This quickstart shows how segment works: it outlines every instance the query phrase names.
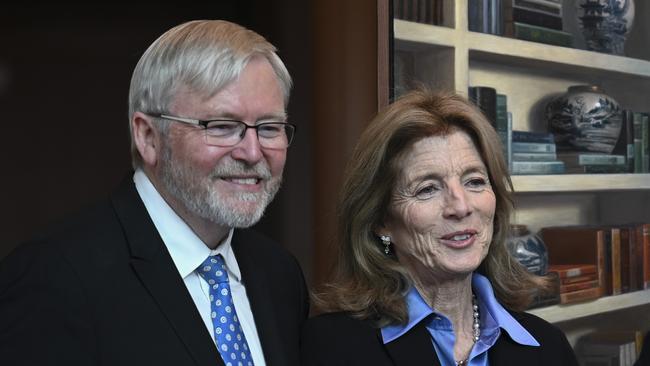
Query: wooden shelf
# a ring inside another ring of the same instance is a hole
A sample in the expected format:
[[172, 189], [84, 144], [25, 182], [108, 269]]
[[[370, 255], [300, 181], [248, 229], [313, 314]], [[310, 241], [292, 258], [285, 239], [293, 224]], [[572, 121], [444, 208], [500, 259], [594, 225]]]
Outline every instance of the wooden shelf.
[[650, 290], [643, 290], [620, 295], [603, 297], [592, 301], [582, 303], [566, 305], [557, 305], [526, 311], [532, 314], [536, 315], [552, 323], [562, 322], [614, 311], [625, 309], [637, 306], [650, 304]]
[[650, 174], [569, 174], [565, 175], [517, 175], [511, 176], [516, 193], [559, 192], [575, 192], [598, 191], [627, 190], [641, 190], [650, 189]]
[[577, 49], [562, 47], [498, 36], [418, 23], [395, 19], [394, 24], [395, 39], [408, 45], [399, 47], [420, 49], [426, 47], [451, 47], [468, 51], [470, 59], [475, 60], [509, 64], [514, 66], [537, 67], [542, 66], [549, 73], [556, 72], [572, 74], [591, 74], [597, 71], [601, 76], [609, 74], [633, 80], [640, 78], [646, 80], [650, 80], [650, 61]]

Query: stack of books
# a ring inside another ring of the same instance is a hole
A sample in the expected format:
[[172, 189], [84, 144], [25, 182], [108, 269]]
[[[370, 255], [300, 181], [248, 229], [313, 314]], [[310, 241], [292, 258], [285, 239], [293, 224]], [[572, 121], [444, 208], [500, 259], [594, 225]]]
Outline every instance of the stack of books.
[[399, 19], [416, 22], [435, 25], [439, 25], [443, 23], [443, 18], [444, 12], [443, 10], [444, 0], [395, 0], [393, 3], [394, 18]]
[[510, 1], [508, 0], [468, 0], [468, 27], [470, 31], [499, 35], [503, 35], [503, 10], [502, 1]]
[[534, 175], [561, 174], [565, 172], [565, 163], [557, 159], [556, 147], [554, 138], [551, 133], [544, 133], [525, 131], [512, 131], [511, 136], [511, 144], [512, 162], [511, 173], [514, 175]]
[[504, 94], [499, 94], [495, 88], [484, 86], [470, 86], [468, 91], [469, 99], [476, 104], [487, 118], [498, 133], [502, 143], [504, 156], [510, 170], [512, 170], [512, 156], [511, 152], [512, 132], [512, 115], [507, 108], [507, 96]]
[[504, 20], [504, 35], [523, 40], [568, 47], [572, 47], [573, 39], [571, 34], [563, 31], [562, 14], [562, 0], [504, 0], [503, 16]]
[[604, 365], [613, 366], [633, 366], [637, 360], [643, 340], [643, 333], [638, 330], [630, 330], [626, 331], [614, 330], [601, 330], [589, 334], [579, 339], [576, 345], [576, 355], [581, 365], [590, 366]]
[[[540, 230], [542, 239], [548, 249], [549, 266], [554, 265], [576, 266], [584, 264], [594, 265], [602, 295], [616, 295], [650, 288], [650, 223], [632, 223], [624, 225], [607, 226], [593, 225], [580, 225], [560, 227], [545, 227]], [[564, 281], [564, 285], [569, 285], [568, 281]]]
[[602, 295], [600, 283], [598, 277], [597, 266], [594, 264], [550, 264], [548, 271], [556, 273], [560, 280], [560, 289], [559, 291], [561, 304], [568, 304], [590, 300], [598, 298]]

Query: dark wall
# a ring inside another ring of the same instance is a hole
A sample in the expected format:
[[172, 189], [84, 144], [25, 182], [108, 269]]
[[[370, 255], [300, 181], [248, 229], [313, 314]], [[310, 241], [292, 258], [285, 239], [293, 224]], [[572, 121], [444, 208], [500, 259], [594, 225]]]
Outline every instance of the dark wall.
[[173, 8], [157, 6], [123, 5], [115, 2], [89, 5], [16, 5], [0, 13], [0, 115], [2, 143], [0, 165], [4, 168], [0, 185], [3, 207], [0, 216], [0, 258], [40, 229], [106, 195], [131, 171], [130, 163], [127, 112], [128, 89], [131, 73], [141, 54], [152, 41], [172, 26], [191, 19], [227, 19], [248, 27], [260, 33], [277, 46], [296, 82], [289, 110], [290, 119], [299, 125], [299, 134], [289, 153], [283, 190], [259, 225], [260, 230], [280, 241], [298, 256], [304, 266], [309, 267], [311, 232], [310, 212], [309, 131], [308, 119], [310, 100], [308, 5], [303, 0], [199, 2], [185, 1]]

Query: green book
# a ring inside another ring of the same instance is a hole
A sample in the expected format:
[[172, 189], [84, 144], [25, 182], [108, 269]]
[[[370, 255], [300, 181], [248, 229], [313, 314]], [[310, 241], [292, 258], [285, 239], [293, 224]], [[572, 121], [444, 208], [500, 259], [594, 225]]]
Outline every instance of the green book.
[[643, 163], [643, 139], [642, 134], [643, 130], [642, 125], [643, 118], [643, 114], [636, 111], [633, 115], [634, 142], [634, 173], [640, 173], [644, 170], [642, 169]]
[[506, 22], [505, 27], [505, 34], [517, 39], [548, 44], [567, 47], [571, 47], [573, 42], [573, 38], [571, 34], [567, 32], [517, 22]]
[[650, 172], [650, 129], [649, 114], [642, 114], [642, 123], [641, 127], [642, 143], [642, 159], [641, 172], [646, 173]]

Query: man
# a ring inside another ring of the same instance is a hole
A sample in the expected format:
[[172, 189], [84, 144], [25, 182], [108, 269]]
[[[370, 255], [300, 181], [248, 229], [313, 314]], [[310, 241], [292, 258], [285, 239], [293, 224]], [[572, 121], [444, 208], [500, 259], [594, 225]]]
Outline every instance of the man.
[[277, 245], [246, 228], [256, 223], [280, 186], [287, 150], [296, 127], [286, 122], [286, 109], [292, 79], [271, 44], [254, 32], [225, 21], [191, 21], [169, 30], [151, 45], [137, 64], [130, 85], [129, 114], [135, 172], [103, 203], [60, 226], [54, 232], [20, 247], [0, 265], [0, 365], [298, 365], [299, 329], [308, 312], [308, 297], [302, 273], [295, 259]]

